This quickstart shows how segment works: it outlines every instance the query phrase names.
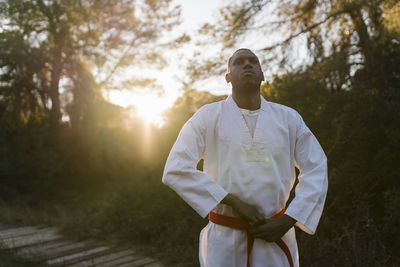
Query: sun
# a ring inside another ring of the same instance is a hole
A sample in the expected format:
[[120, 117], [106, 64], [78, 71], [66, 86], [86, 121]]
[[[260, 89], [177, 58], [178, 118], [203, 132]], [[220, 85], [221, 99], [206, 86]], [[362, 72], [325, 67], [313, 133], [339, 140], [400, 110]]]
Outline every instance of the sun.
[[141, 96], [137, 96], [137, 100], [134, 104], [137, 115], [141, 118], [148, 124], [153, 124], [157, 126], [162, 126], [164, 122], [162, 114], [168, 107], [168, 103], [163, 99], [153, 95], [143, 95]]
[[123, 107], [133, 107], [133, 115], [137, 116], [142, 119], [147, 123], [145, 124], [151, 124], [160, 127], [164, 124], [163, 116], [162, 115], [164, 111], [170, 107], [172, 103], [171, 99], [167, 98], [163, 98], [155, 94], [136, 94], [130, 91], [126, 90], [115, 90], [110, 92], [109, 91], [107, 98], [113, 103], [119, 105]]

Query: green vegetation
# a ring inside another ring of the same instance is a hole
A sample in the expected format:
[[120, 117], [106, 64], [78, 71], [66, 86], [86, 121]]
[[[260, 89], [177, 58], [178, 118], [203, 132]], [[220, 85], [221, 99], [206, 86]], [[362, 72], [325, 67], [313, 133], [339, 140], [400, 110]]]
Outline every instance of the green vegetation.
[[[64, 232], [75, 238], [97, 238], [120, 244], [140, 245], [149, 253], [161, 253], [167, 262], [184, 266], [197, 266], [199, 231], [206, 223], [171, 190], [161, 184], [163, 165], [182, 124], [202, 105], [222, 98], [188, 89], [166, 113], [166, 124], [161, 128], [147, 126], [138, 118], [128, 118], [127, 111], [104, 100], [100, 92], [108, 85], [95, 82], [90, 65], [100, 64], [102, 55], [93, 54], [102, 44], [96, 38], [111, 36], [113, 22], [102, 26], [98, 10], [81, 10], [72, 3], [86, 3], [90, 7], [109, 10], [111, 18], [119, 12], [101, 6], [101, 1], [37, 1], [0, 1], [0, 17], [16, 24], [0, 31], [0, 220], [15, 223], [45, 223], [62, 227]], [[265, 50], [266, 59], [274, 55], [285, 68], [262, 86], [262, 94], [269, 100], [290, 106], [298, 110], [325, 150], [329, 161], [329, 188], [326, 207], [316, 235], [311, 237], [298, 231], [300, 259], [303, 266], [392, 266], [400, 264], [397, 250], [399, 246], [400, 198], [398, 161], [400, 154], [400, 26], [395, 15], [400, 5], [394, 1], [331, 1], [325, 7], [316, 1], [290, 1], [281, 18], [294, 30], [303, 30], [308, 44], [309, 62], [292, 70], [286, 64], [295, 60], [290, 51], [290, 41]], [[226, 46], [237, 46], [236, 37], [245, 36], [248, 28], [258, 29], [248, 17], [266, 9], [271, 1], [246, 1], [252, 5], [244, 4], [225, 9], [223, 29], [205, 27], [220, 41], [224, 41], [222, 30], [228, 31], [232, 39]], [[217, 65], [205, 62], [206, 69], [199, 65], [187, 66], [194, 81], [211, 72], [210, 66], [224, 66], [221, 60]], [[73, 97], [64, 99], [64, 104], [57, 107], [57, 97], [61, 99], [59, 87], [61, 77], [69, 85], [65, 88]], [[168, 5], [161, 1], [144, 1], [149, 10], [168, 10]], [[139, 39], [141, 45], [152, 44], [158, 40], [151, 32], [141, 33], [149, 40]], [[50, 42], [37, 43], [28, 41], [40, 33], [48, 34]], [[81, 32], [84, 19], [91, 25], [98, 25], [97, 32]], [[149, 13], [147, 19], [160, 19], [167, 31], [168, 17], [154, 16]], [[72, 41], [77, 34], [85, 42], [82, 48]], [[119, 58], [106, 53], [106, 62], [118, 62]], [[138, 50], [135, 59], [152, 60]], [[316, 25], [325, 14], [333, 21]], [[69, 114], [70, 121], [61, 121], [60, 113]], [[281, 55], [273, 49], [289, 49]], [[291, 33], [295, 40], [297, 31]], [[128, 65], [128, 61], [116, 65]]]
[[9, 267], [17, 266], [20, 267], [42, 267], [49, 266], [39, 260], [32, 259], [28, 259], [24, 257], [22, 257], [16, 254], [15, 251], [11, 250], [6, 250], [0, 249], [0, 266]]

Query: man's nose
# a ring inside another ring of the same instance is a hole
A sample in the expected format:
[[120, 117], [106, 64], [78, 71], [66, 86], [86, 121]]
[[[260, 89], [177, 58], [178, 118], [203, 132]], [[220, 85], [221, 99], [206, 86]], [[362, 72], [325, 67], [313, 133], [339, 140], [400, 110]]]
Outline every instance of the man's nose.
[[252, 64], [251, 64], [250, 60], [245, 60], [244, 64], [244, 68], [252, 68]]

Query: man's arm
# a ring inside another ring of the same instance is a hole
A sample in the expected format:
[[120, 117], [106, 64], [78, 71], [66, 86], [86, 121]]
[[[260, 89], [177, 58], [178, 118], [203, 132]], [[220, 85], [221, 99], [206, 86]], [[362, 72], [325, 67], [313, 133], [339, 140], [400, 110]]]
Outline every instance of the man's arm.
[[327, 159], [323, 150], [316, 138], [305, 124], [303, 120], [298, 113], [298, 122], [296, 134], [296, 140], [294, 153], [294, 157], [296, 166], [300, 171], [298, 178], [298, 184], [295, 191], [295, 197], [288, 206], [285, 213], [296, 220], [296, 226], [310, 234], [314, 234], [321, 216], [327, 193], [328, 183]]
[[321, 215], [327, 191], [327, 159], [322, 149], [317, 140], [305, 124], [299, 114], [296, 132], [295, 149], [294, 154], [296, 165], [300, 170], [299, 182], [296, 188], [296, 197], [292, 200], [285, 213], [282, 217], [267, 219], [264, 224], [257, 228], [250, 231], [256, 238], [261, 238], [269, 242], [276, 241], [282, 237], [294, 224], [306, 232], [312, 234], [314, 233]]
[[210, 112], [202, 108], [184, 125], [176, 141], [171, 150], [166, 163], [162, 180], [164, 184], [169, 186], [188, 204], [199, 214], [204, 217], [218, 204], [222, 201], [228, 193], [206, 173], [196, 169], [196, 165], [204, 153], [205, 145], [205, 137], [207, 125], [207, 121], [202, 118], [210, 117]]
[[207, 111], [201, 109], [184, 125], [173, 147], [172, 148], [165, 166], [162, 181], [174, 190], [194, 209], [204, 218], [219, 202], [230, 206], [245, 220], [253, 224], [261, 224], [265, 218], [254, 206], [245, 203], [235, 196], [227, 192], [219, 185], [210, 178], [207, 173], [197, 170], [196, 167], [198, 161], [204, 152], [205, 144], [206, 125], [207, 121], [202, 118], [209, 118]]

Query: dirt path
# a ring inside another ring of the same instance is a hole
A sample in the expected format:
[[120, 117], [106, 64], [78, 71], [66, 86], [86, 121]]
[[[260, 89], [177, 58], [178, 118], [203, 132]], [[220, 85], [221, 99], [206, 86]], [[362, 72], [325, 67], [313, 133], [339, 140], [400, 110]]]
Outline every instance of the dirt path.
[[87, 266], [99, 266], [109, 267], [118, 266], [122, 267], [129, 266], [158, 267], [164, 267], [162, 263], [153, 258], [141, 255], [133, 248], [128, 249], [112, 247], [92, 241], [74, 242], [65, 239], [59, 232], [57, 228], [41, 226], [13, 227], [4, 226], [0, 224], [0, 241], [1, 249], [14, 249], [18, 255], [39, 259], [51, 266], [72, 266], [76, 267]]

